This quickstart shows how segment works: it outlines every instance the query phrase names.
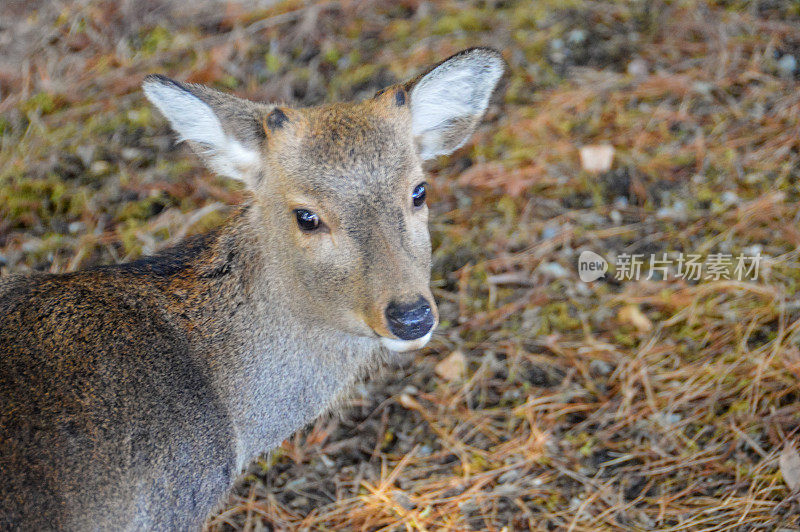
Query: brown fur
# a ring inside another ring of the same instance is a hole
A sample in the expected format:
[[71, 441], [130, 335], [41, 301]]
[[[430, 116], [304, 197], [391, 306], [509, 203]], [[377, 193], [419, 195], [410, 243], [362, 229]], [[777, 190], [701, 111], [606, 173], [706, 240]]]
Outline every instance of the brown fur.
[[[254, 103], [164, 78], [149, 78], [167, 97], [167, 104], [187, 105], [202, 114], [206, 104], [241, 148], [258, 153], [257, 162], [243, 156], [230, 164], [224, 157], [229, 144], [211, 145], [204, 136], [186, 138], [210, 165], [243, 176], [251, 189], [251, 199], [221, 228], [139, 261], [60, 275], [12, 276], [0, 282], [0, 529], [182, 529], [199, 527], [245, 465], [339, 401], [366, 370], [377, 366], [385, 353], [380, 338], [392, 338], [384, 313], [389, 302], [411, 302], [422, 296], [437, 314], [429, 287], [430, 253], [426, 207], [413, 207], [409, 194], [423, 179], [416, 137], [411, 132], [410, 92], [414, 83], [394, 86], [366, 102], [294, 109]], [[320, 215], [326, 228], [310, 234], [299, 230], [292, 210], [306, 208]], [[498, 61], [496, 51], [476, 50], [476, 60]]]

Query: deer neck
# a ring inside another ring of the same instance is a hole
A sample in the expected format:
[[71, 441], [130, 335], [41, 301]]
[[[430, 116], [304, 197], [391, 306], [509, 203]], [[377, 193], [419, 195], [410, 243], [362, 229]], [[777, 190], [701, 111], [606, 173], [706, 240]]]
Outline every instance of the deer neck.
[[[364, 374], [379, 363], [384, 351], [374, 339], [360, 337], [331, 329], [298, 312], [289, 286], [284, 283], [279, 261], [273, 252], [281, 244], [270, 241], [270, 235], [256, 222], [264, 217], [255, 204], [238, 211], [228, 223], [211, 238], [207, 248], [198, 256], [195, 293], [212, 294], [213, 298], [198, 297], [190, 316], [198, 355], [205, 357], [218, 393], [227, 406], [237, 434], [236, 446], [239, 466], [244, 466], [257, 455], [275, 447], [294, 432], [333, 407]], [[180, 278], [172, 290], [184, 290]]]

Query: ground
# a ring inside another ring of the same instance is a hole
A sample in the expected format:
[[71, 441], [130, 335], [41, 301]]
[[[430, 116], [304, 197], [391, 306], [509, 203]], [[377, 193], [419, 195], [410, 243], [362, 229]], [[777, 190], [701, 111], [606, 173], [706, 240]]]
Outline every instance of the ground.
[[[300, 105], [365, 97], [467, 46], [488, 45], [502, 50], [510, 68], [484, 122], [469, 145], [430, 167], [434, 288], [443, 320], [430, 346], [361, 386], [341, 415], [320, 420], [251, 467], [207, 529], [328, 529], [755, 530], [797, 529], [799, 512], [800, 344], [800, 4], [789, 0], [503, 1], [342, 0], [312, 4], [299, 1], [226, 3], [137, 1], [44, 2], [12, 0], [3, 4], [0, 35], [0, 271], [62, 271], [133, 259], [220, 224], [245, 194], [236, 184], [211, 175], [174, 137], [138, 88], [150, 71], [208, 84], [249, 98]], [[732, 265], [708, 276], [712, 255], [761, 257], [757, 274], [736, 278]], [[612, 168], [589, 172], [579, 157], [581, 147], [608, 144], [615, 148]], [[593, 251], [611, 263], [604, 278], [582, 283], [576, 264], [582, 251]], [[698, 254], [706, 268], [699, 280], [679, 275], [679, 254]], [[640, 278], [625, 277], [624, 257], [640, 254], [645, 261]], [[667, 272], [651, 270], [649, 259], [669, 259]]]

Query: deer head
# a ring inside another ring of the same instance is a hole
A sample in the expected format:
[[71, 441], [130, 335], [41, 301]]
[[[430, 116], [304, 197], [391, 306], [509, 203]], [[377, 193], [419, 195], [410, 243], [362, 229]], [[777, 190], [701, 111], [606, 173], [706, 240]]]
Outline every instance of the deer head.
[[296, 309], [338, 331], [378, 339], [390, 350], [403, 351], [424, 346], [438, 321], [438, 312], [429, 287], [431, 254], [423, 161], [454, 151], [468, 140], [485, 111], [491, 95], [505, 68], [499, 52], [479, 47], [455, 55], [412, 80], [386, 88], [371, 99], [358, 103], [341, 103], [301, 109], [251, 102], [195, 84], [180, 83], [161, 76], [148, 76], [143, 87], [148, 99], [163, 113], [183, 141], [187, 141], [213, 171], [244, 182], [251, 194], [274, 268], [270, 275], [280, 277]]

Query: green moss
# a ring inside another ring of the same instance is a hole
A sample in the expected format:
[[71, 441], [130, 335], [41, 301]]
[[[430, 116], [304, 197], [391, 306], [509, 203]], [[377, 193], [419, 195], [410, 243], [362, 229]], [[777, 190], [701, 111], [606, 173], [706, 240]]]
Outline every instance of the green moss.
[[144, 33], [140, 37], [141, 41], [140, 42], [139, 51], [146, 56], [150, 56], [161, 50], [168, 49], [172, 41], [172, 35], [169, 30], [161, 26], [157, 26], [152, 29]]
[[443, 16], [436, 21], [432, 29], [433, 33], [437, 35], [445, 35], [455, 33], [460, 31], [471, 32], [476, 32], [490, 29], [489, 21], [491, 20], [491, 15], [482, 10], [474, 8], [466, 8], [451, 14]]
[[266, 68], [270, 73], [276, 73], [280, 70], [281, 66], [281, 59], [276, 53], [269, 52], [264, 55], [264, 60]]
[[61, 98], [54, 94], [43, 92], [39, 92], [31, 97], [20, 105], [20, 109], [25, 112], [38, 112], [44, 115], [51, 113], [58, 109], [63, 101]]
[[541, 310], [542, 320], [539, 334], [546, 335], [556, 331], [561, 332], [566, 332], [581, 329], [581, 320], [571, 315], [570, 306], [565, 302], [555, 302], [544, 306]]

